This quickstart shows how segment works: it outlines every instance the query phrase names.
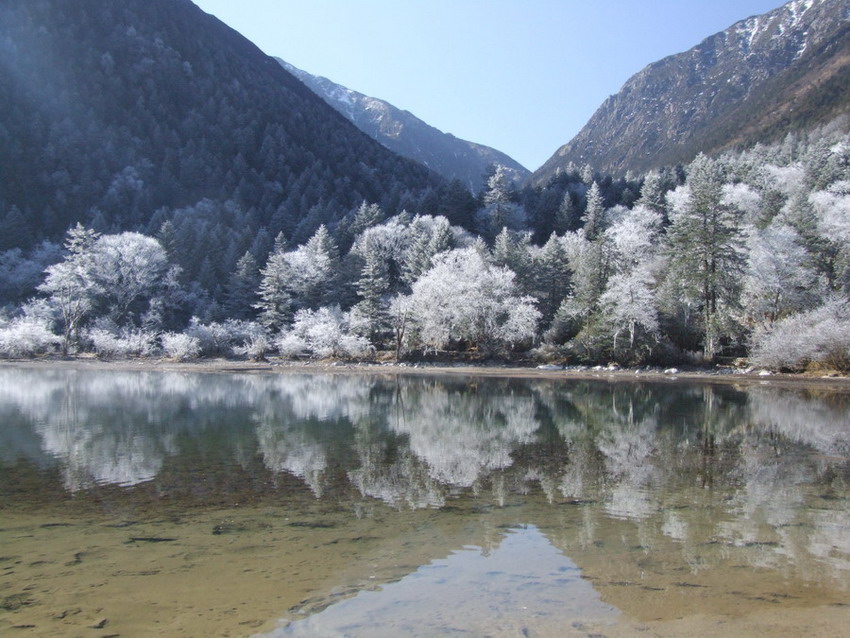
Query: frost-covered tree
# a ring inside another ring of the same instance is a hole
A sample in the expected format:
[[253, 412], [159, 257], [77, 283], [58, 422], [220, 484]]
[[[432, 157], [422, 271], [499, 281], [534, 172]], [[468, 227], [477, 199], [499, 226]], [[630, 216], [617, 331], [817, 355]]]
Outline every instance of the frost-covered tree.
[[747, 321], [751, 325], [770, 324], [788, 315], [817, 305], [823, 292], [817, 274], [809, 265], [809, 256], [802, 246], [798, 233], [788, 225], [776, 221], [764, 229], [750, 228], [747, 235], [747, 259], [743, 282], [742, 303]]
[[92, 311], [101, 288], [99, 282], [92, 276], [93, 258], [92, 249], [99, 236], [96, 232], [85, 228], [79, 223], [68, 231], [64, 245], [68, 253], [64, 260], [47, 268], [44, 282], [39, 286], [39, 290], [48, 295], [51, 301], [60, 311], [63, 335], [62, 348], [63, 354], [67, 354], [74, 343], [78, 340], [81, 327]]
[[654, 279], [647, 267], [636, 267], [630, 271], [616, 274], [609, 279], [605, 290], [600, 299], [602, 321], [610, 328], [613, 337], [612, 348], [614, 357], [618, 357], [623, 345], [618, 339], [622, 333], [628, 334], [628, 346], [625, 353], [626, 360], [634, 361], [639, 359], [639, 355], [635, 350], [640, 336], [644, 345], [658, 340], [659, 326], [655, 295], [653, 291]]
[[580, 214], [569, 188], [564, 193], [555, 215], [554, 226], [554, 231], [559, 234], [571, 231], [577, 230], [580, 225]]
[[724, 184], [721, 200], [722, 204], [728, 206], [737, 211], [740, 222], [744, 224], [757, 225], [763, 222], [764, 217], [763, 212], [763, 201], [761, 195], [753, 188], [747, 184], [743, 183], [737, 183], [735, 184]]
[[453, 343], [464, 342], [488, 351], [497, 346], [507, 346], [533, 338], [539, 316], [533, 298], [518, 295], [513, 271], [488, 264], [481, 251], [471, 247], [440, 254], [434, 258], [435, 266], [413, 284], [411, 299], [412, 311], [419, 342], [427, 349], [443, 349]]
[[373, 349], [368, 339], [354, 334], [351, 329], [348, 313], [343, 313], [338, 305], [313, 309], [300, 309], [295, 315], [292, 326], [288, 331], [281, 333], [276, 343], [281, 354], [285, 356], [311, 355], [323, 358], [333, 357], [352, 358], [367, 356]]
[[663, 215], [666, 210], [666, 191], [663, 177], [658, 171], [652, 171], [645, 176], [637, 204], [641, 205], [655, 212]]
[[603, 231], [605, 220], [605, 209], [604, 200], [598, 184], [595, 180], [591, 186], [587, 194], [587, 202], [583, 219], [583, 228], [588, 239], [593, 240]]
[[657, 254], [662, 221], [662, 215], [650, 207], [639, 204], [608, 228], [605, 233], [607, 239], [613, 247], [617, 268], [621, 271], [629, 271], [640, 265], [647, 265]]
[[671, 268], [669, 275], [681, 282], [683, 291], [698, 304], [701, 315], [700, 329], [704, 354], [707, 359], [713, 359], [720, 350], [722, 338], [729, 333], [728, 321], [732, 311], [737, 305], [737, 296], [742, 268], [741, 235], [737, 216], [731, 207], [723, 203], [723, 174], [721, 164], [701, 154], [690, 165], [687, 184], [668, 194], [671, 224], [666, 235]]
[[559, 340], [571, 337], [577, 333], [598, 310], [599, 299], [604, 291], [606, 283], [612, 271], [613, 263], [613, 252], [611, 243], [604, 235], [595, 241], [591, 241], [585, 236], [584, 229], [573, 233], [567, 233], [562, 240], [567, 257], [571, 274], [571, 291], [563, 300], [558, 308], [549, 337]]
[[413, 321], [413, 305], [411, 296], [400, 294], [391, 299], [389, 304], [388, 311], [389, 324], [393, 333], [393, 338], [395, 349], [395, 357], [396, 361], [400, 361], [402, 353], [406, 343], [410, 340], [410, 331]]
[[120, 326], [125, 324], [140, 325], [144, 314], [156, 307], [158, 300], [172, 292], [176, 284], [176, 271], [171, 271], [165, 249], [156, 239], [137, 233], [128, 232], [115, 235], [105, 235], [99, 238], [91, 248], [90, 275], [99, 287], [98, 294], [99, 302], [114, 322]]
[[367, 229], [377, 225], [384, 219], [385, 215], [379, 204], [369, 204], [364, 200], [353, 216], [351, 225], [348, 229], [352, 237], [356, 237]]
[[326, 227], [322, 225], [303, 247], [303, 251], [295, 251], [303, 254], [304, 259], [290, 263], [298, 287], [297, 292], [301, 298], [301, 303], [307, 307], [315, 307], [332, 304], [337, 300], [340, 259], [338, 247]]
[[503, 228], [495, 240], [491, 251], [493, 264], [506, 267], [515, 273], [521, 290], [526, 294], [530, 294], [533, 290], [535, 273], [531, 253], [531, 232], [516, 232]]
[[842, 180], [831, 184], [827, 189], [810, 194], [809, 201], [815, 214], [817, 234], [803, 239], [810, 251], [818, 256], [816, 263], [834, 288], [840, 288], [850, 294], [850, 180]]
[[809, 200], [813, 206], [818, 216], [818, 221], [823, 234], [844, 242], [850, 242], [850, 181], [840, 181], [832, 184], [824, 190], [815, 192], [810, 195]]
[[288, 323], [292, 316], [292, 310], [293, 301], [289, 290], [292, 274], [285, 252], [275, 251], [270, 256], [266, 264], [261, 270], [260, 284], [257, 293], [259, 300], [254, 306], [259, 312], [259, 321], [267, 328], [271, 330], [279, 330]]
[[[599, 298], [597, 316], [592, 324], [597, 336], [610, 337], [611, 357], [620, 361], [632, 363], [640, 361], [645, 355], [650, 353], [659, 336], [659, 327], [654, 270], [657, 262], [658, 240], [662, 222], [661, 214], [642, 204], [626, 212], [606, 230], [601, 241], [596, 241], [597, 245], [609, 248], [611, 274], [604, 283], [604, 290]], [[624, 333], [628, 336], [627, 340], [620, 337]]]
[[850, 304], [845, 297], [835, 296], [813, 310], [792, 315], [776, 323], [756, 331], [753, 337], [751, 360], [754, 364], [775, 369], [801, 370], [811, 365], [819, 365], [841, 370], [850, 370]]
[[511, 230], [523, 230], [527, 224], [526, 210], [512, 199], [510, 176], [504, 166], [498, 165], [494, 173], [488, 180], [488, 185], [483, 197], [484, 206], [476, 215], [476, 226], [480, 234], [491, 241], [505, 226]]
[[417, 216], [412, 221], [408, 229], [407, 246], [404, 252], [402, 267], [403, 278], [410, 285], [432, 266], [432, 258], [436, 255], [452, 248], [455, 244], [453, 232], [448, 220], [443, 217]]

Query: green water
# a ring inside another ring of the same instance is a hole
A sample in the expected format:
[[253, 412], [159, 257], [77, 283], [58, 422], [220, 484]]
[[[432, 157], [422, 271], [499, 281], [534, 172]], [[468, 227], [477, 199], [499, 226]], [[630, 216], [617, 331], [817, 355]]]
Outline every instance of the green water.
[[655, 383], [416, 376], [175, 373], [0, 367], [0, 634], [28, 636], [252, 636], [535, 636], [840, 635], [850, 617], [850, 396], [756, 387]]

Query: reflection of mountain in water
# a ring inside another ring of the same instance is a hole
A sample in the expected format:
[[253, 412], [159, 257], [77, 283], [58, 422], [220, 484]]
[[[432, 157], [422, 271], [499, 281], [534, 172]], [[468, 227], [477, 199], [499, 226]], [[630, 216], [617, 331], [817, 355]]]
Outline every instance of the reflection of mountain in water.
[[224, 490], [275, 489], [278, 477], [297, 477], [318, 498], [351, 498], [376, 499], [397, 508], [442, 507], [455, 498], [489, 499], [496, 505], [540, 491], [552, 506], [580, 502], [599, 504], [585, 511], [580, 533], [584, 543], [592, 543], [600, 515], [633, 523], [640, 531], [639, 545], [650, 545], [659, 535], [682, 545], [688, 553], [699, 543], [717, 542], [751, 549], [753, 564], [776, 565], [810, 555], [838, 570], [850, 569], [849, 516], [846, 506], [850, 425], [848, 396], [813, 397], [804, 393], [762, 388], [741, 391], [730, 387], [453, 378], [326, 375], [238, 375], [80, 371], [0, 368], [0, 413], [4, 418], [0, 463], [10, 466], [22, 459], [37, 467], [58, 463], [66, 489], [72, 492], [107, 484], [130, 486], [159, 478], [178, 460], [194, 476], [236, 468], [250, 468], [259, 481], [219, 481]]

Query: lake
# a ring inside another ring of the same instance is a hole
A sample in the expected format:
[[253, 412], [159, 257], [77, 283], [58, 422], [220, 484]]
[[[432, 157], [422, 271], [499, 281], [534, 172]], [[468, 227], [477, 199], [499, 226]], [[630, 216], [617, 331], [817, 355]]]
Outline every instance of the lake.
[[12, 636], [679, 636], [837, 636], [850, 624], [850, 397], [847, 393], [677, 381], [627, 381], [359, 374], [236, 374], [0, 366], [0, 634]]

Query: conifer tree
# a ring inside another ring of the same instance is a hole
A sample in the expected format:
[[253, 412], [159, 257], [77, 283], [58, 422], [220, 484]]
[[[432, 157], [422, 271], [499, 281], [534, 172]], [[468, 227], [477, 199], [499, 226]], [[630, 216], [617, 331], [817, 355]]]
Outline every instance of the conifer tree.
[[587, 195], [587, 203], [583, 219], [584, 223], [585, 236], [590, 240], [594, 240], [600, 235], [603, 230], [605, 210], [604, 201], [598, 183], [594, 181]]
[[663, 179], [660, 173], [656, 171], [650, 171], [646, 176], [640, 192], [640, 198], [636, 202], [658, 213], [664, 214], [666, 209], [665, 194]]
[[723, 173], [719, 164], [701, 153], [691, 165], [686, 186], [676, 194], [671, 212], [671, 225], [667, 233], [671, 273], [681, 281], [686, 292], [698, 303], [701, 313], [701, 330], [705, 358], [711, 360], [719, 353], [721, 339], [726, 331], [723, 325], [729, 316], [728, 311], [736, 305], [738, 286], [742, 269], [741, 236], [733, 210], [722, 202]]
[[561, 242], [557, 235], [553, 233], [539, 254], [538, 263], [536, 270], [538, 307], [541, 313], [544, 325], [551, 321], [561, 303], [570, 290], [570, 273], [567, 255]]
[[92, 249], [99, 236], [95, 231], [87, 229], [79, 223], [74, 227], [68, 230], [64, 246], [68, 250], [68, 254], [63, 261], [47, 267], [45, 281], [37, 288], [48, 295], [61, 314], [63, 332], [62, 351], [66, 356], [74, 344], [78, 341], [80, 328], [93, 310], [96, 296], [100, 290], [98, 283], [91, 275]]
[[231, 318], [246, 320], [252, 319], [256, 314], [255, 309], [256, 297], [260, 282], [259, 269], [256, 260], [251, 252], [247, 251], [237, 262], [235, 271], [231, 275], [225, 288], [225, 294], [224, 307], [226, 315]]
[[263, 325], [271, 330], [279, 330], [291, 321], [293, 300], [289, 290], [291, 276], [289, 264], [286, 258], [286, 253], [275, 251], [270, 257], [265, 267], [260, 271], [261, 279], [257, 294], [259, 300], [254, 306], [259, 312], [259, 320]]
[[303, 248], [308, 262], [308, 278], [304, 301], [307, 306], [313, 308], [332, 305], [337, 302], [338, 290], [337, 285], [340, 273], [340, 261], [339, 250], [336, 243], [324, 223], [308, 241]]
[[384, 305], [384, 297], [389, 289], [389, 276], [386, 262], [377, 251], [369, 250], [364, 256], [365, 262], [355, 286], [360, 300], [355, 307], [360, 317], [366, 324], [365, 336], [373, 340], [384, 331], [386, 322], [386, 313]]
[[578, 210], [573, 200], [571, 192], [567, 189], [557, 210], [554, 222], [554, 231], [559, 234], [571, 231], [577, 230], [580, 225], [580, 218]]

